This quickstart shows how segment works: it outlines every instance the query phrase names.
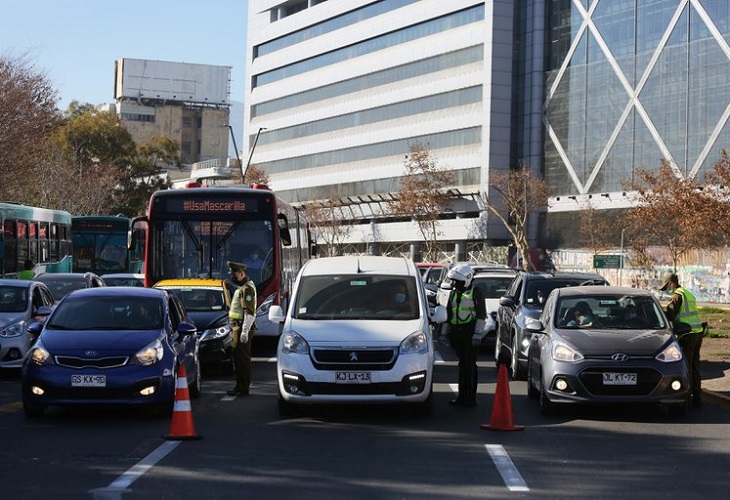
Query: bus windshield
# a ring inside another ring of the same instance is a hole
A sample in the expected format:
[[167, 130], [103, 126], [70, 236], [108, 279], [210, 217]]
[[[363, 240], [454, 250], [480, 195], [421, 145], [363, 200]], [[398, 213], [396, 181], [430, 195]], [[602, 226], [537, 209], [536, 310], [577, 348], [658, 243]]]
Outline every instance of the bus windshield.
[[160, 261], [153, 268], [161, 273], [152, 277], [154, 282], [164, 279], [177, 278], [209, 278], [224, 279], [228, 277], [228, 261], [242, 262], [248, 266], [248, 275], [259, 285], [272, 277], [273, 268], [274, 229], [270, 220], [246, 220], [224, 221], [197, 220], [188, 218], [184, 220], [174, 220], [160, 221], [152, 224], [153, 238], [152, 256]]

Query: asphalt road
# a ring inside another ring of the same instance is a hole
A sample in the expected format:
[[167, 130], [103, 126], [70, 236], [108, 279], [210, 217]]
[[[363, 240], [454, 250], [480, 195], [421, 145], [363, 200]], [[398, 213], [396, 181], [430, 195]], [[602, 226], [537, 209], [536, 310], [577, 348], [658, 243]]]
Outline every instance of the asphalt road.
[[0, 379], [0, 429], [3, 439], [0, 479], [4, 498], [196, 499], [257, 498], [337, 499], [550, 498], [722, 498], [726, 496], [725, 473], [730, 447], [730, 411], [710, 403], [680, 419], [670, 417], [664, 409], [652, 407], [570, 409], [556, 416], [541, 417], [537, 403], [527, 398], [525, 382], [511, 382], [509, 402], [515, 424], [524, 425], [524, 431], [498, 432], [480, 429], [491, 421], [497, 372], [487, 352], [480, 363], [480, 388], [477, 409], [450, 408], [457, 372], [453, 351], [445, 346], [438, 346], [444, 361], [436, 365], [435, 408], [433, 417], [414, 416], [407, 408], [375, 406], [322, 407], [298, 418], [282, 418], [277, 413], [273, 347], [256, 348], [251, 397], [234, 399], [224, 395], [233, 379], [210, 373], [204, 378], [203, 397], [192, 401], [194, 430], [200, 440], [172, 441], [162, 438], [170, 429], [171, 420], [126, 410], [52, 410], [41, 420], [26, 420], [19, 403], [20, 390], [17, 375], [4, 374]]

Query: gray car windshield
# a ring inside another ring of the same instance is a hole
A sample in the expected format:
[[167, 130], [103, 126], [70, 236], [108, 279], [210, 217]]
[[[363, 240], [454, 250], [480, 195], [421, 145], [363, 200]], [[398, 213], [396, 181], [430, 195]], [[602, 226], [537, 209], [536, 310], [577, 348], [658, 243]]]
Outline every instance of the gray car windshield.
[[404, 320], [417, 319], [419, 309], [416, 285], [414, 277], [385, 275], [333, 275], [331, 276], [308, 276], [302, 278], [294, 310], [294, 317], [298, 319], [330, 319], [337, 320], [356, 319], [389, 320], [393, 319]]
[[659, 306], [653, 298], [648, 296], [602, 295], [590, 296], [582, 295], [562, 298], [558, 301], [555, 311], [555, 317], [554, 326], [560, 328], [591, 328], [604, 330], [647, 329], [662, 329], [667, 327], [666, 319]]
[[46, 325], [46, 329], [59, 330], [158, 330], [163, 328], [162, 300], [158, 298], [148, 297], [87, 297], [79, 298], [71, 296], [57, 307]]

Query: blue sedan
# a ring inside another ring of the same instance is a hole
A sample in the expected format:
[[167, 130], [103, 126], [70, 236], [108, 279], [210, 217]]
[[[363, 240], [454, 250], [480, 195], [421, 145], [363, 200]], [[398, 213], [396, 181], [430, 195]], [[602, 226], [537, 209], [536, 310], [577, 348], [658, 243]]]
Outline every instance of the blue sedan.
[[30, 335], [37, 338], [24, 361], [21, 375], [24, 412], [29, 417], [41, 416], [48, 406], [95, 405], [142, 405], [154, 408], [165, 414], [171, 414], [174, 404], [179, 365], [185, 366], [190, 397], [198, 397], [201, 391], [200, 364], [198, 354], [200, 340], [196, 328], [177, 297], [163, 290], [134, 287], [104, 287], [74, 291], [60, 301], [45, 322], [32, 324], [28, 329]]

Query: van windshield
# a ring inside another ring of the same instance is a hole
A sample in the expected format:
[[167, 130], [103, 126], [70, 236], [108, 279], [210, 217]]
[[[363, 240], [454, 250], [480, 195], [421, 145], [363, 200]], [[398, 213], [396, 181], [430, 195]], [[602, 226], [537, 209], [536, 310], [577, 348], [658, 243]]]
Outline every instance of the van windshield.
[[328, 275], [302, 277], [294, 310], [294, 317], [298, 319], [335, 319], [410, 320], [419, 318], [419, 306], [417, 290], [414, 278], [407, 276], [377, 275]]

